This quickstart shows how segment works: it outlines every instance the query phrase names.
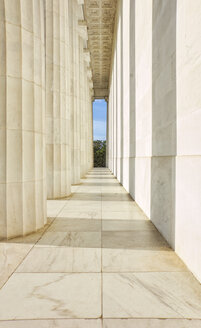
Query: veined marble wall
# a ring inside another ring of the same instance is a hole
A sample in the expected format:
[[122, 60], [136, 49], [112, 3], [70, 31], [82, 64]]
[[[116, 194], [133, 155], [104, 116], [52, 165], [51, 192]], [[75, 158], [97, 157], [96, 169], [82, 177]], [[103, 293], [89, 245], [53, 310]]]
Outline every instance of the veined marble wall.
[[[80, 78], [87, 70], [86, 63], [82, 55], [86, 42], [80, 39], [78, 20], [83, 19], [82, 8], [77, 0], [13, 0], [0, 0], [0, 238], [10, 238], [31, 233], [44, 226], [46, 222], [46, 199], [63, 197], [69, 195], [71, 183], [80, 183], [81, 167], [83, 175], [93, 166], [92, 153], [92, 103], [91, 84], [87, 76]], [[82, 144], [84, 155], [84, 159], [81, 164], [81, 110], [87, 127], [84, 127]]]
[[136, 95], [135, 108], [135, 173], [135, 200], [144, 211], [149, 218], [151, 213], [150, 212], [151, 190], [150, 186], [151, 180], [151, 167], [152, 145], [152, 1], [148, 0], [136, 0], [135, 13], [135, 84], [136, 82], [135, 91]]
[[115, 27], [116, 33], [116, 38], [114, 38], [113, 53], [113, 57], [110, 75], [110, 85], [108, 105], [108, 130], [107, 143], [108, 147], [107, 154], [107, 160], [108, 166], [111, 170], [118, 178], [119, 180], [134, 198], [135, 179], [133, 174], [135, 166], [135, 130], [134, 126], [135, 116], [135, 66], [130, 59], [131, 57], [135, 60], [135, 45], [132, 38], [130, 38], [131, 31], [132, 29], [132, 36], [135, 31], [134, 21], [135, 13], [135, 2], [125, 1], [119, 1], [118, 3]]
[[199, 40], [199, 33], [201, 26], [201, 4], [199, 0], [174, 0], [170, 1], [162, 0], [119, 0], [117, 12], [113, 50], [113, 63], [111, 67], [110, 82], [110, 92], [108, 110], [108, 166], [171, 245], [181, 257], [197, 278], [201, 281], [201, 223], [200, 219], [201, 207], [200, 195], [201, 185], [201, 138], [200, 134], [201, 116], [201, 46]]
[[177, 32], [176, 36], [177, 50], [176, 60], [177, 92], [177, 151], [176, 164], [175, 219], [175, 247], [176, 251], [199, 280], [201, 281], [201, 206], [201, 109], [201, 44], [200, 40], [201, 20], [201, 2], [198, 0], [191, 1], [185, 0], [177, 0]]

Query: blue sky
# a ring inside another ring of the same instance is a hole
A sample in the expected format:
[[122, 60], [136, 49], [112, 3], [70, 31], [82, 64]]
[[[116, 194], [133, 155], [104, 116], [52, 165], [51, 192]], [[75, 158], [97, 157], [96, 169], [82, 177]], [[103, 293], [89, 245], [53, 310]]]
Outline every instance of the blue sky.
[[101, 99], [98, 99], [93, 102], [93, 139], [96, 140], [106, 140], [106, 131], [107, 113], [107, 105], [106, 101]]

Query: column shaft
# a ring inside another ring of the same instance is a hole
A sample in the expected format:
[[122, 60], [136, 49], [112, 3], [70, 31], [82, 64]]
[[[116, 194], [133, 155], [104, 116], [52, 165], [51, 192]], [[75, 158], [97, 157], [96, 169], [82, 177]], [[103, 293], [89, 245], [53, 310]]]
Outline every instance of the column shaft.
[[47, 195], [49, 199], [54, 198], [59, 198], [67, 196], [70, 194], [70, 172], [69, 168], [70, 164], [70, 152], [69, 131], [70, 119], [69, 114], [70, 110], [69, 101], [69, 92], [68, 87], [69, 83], [68, 50], [69, 39], [68, 20], [68, 11], [67, 2], [63, 0], [47, 0], [46, 3], [46, 65], [46, 99], [47, 97], [46, 112], [47, 140], [46, 146], [47, 160]]
[[45, 105], [45, 67], [44, 62], [45, 58], [44, 43], [44, 9], [42, 0], [26, 1], [21, 0], [11, 1], [5, 1], [1, 0], [0, 3], [0, 46], [1, 52], [0, 59], [0, 79], [1, 85], [4, 91], [0, 93], [0, 135], [1, 133], [0, 154], [1, 171], [0, 178], [0, 237], [8, 238], [29, 233], [35, 231], [43, 226], [46, 222], [46, 198], [45, 175], [45, 154], [44, 150], [45, 140], [44, 125]]

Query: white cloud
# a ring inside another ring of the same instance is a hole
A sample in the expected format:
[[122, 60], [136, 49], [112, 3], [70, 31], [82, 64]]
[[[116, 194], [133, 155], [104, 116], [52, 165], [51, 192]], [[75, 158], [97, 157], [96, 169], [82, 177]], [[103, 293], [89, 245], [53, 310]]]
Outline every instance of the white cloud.
[[102, 103], [106, 101], [103, 99], [95, 99], [95, 102], [101, 102]]
[[100, 121], [94, 120], [93, 123], [94, 139], [95, 140], [106, 140], [106, 122], [102, 121]]

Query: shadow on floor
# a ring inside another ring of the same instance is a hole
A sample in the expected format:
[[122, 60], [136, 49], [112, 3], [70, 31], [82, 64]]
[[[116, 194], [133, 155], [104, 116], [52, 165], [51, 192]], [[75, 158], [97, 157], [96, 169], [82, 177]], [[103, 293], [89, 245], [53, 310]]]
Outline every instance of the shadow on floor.
[[75, 219], [61, 218], [59, 217], [46, 226], [46, 230], [42, 230], [24, 237], [14, 238], [8, 241], [2, 240], [0, 243], [19, 244], [37, 244], [34, 246], [61, 247], [96, 248], [119, 249], [157, 250], [170, 251], [171, 249], [163, 237], [149, 220], [113, 220], [87, 219], [83, 218], [79, 219]]
[[93, 201], [97, 201], [97, 197], [98, 198], [102, 199], [102, 201], [133, 201], [132, 197], [128, 194], [120, 193], [105, 193], [101, 195], [101, 193], [91, 193], [90, 195], [85, 192], [77, 192], [73, 194], [72, 195], [70, 199], [71, 200], [75, 201], [79, 200], [83, 200], [89, 201], [87, 200]]

